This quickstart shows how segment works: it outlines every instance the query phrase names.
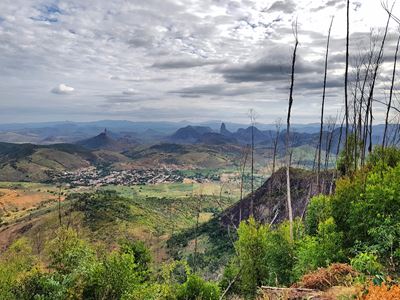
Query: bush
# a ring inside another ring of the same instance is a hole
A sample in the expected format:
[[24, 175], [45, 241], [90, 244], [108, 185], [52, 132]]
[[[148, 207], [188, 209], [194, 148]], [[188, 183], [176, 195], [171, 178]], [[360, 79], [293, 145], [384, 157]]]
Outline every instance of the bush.
[[[285, 285], [290, 284], [293, 280], [292, 275], [292, 271], [294, 260], [294, 245], [290, 239], [288, 223], [284, 223], [274, 230], [270, 229], [268, 225], [257, 224], [252, 217], [247, 222], [243, 221], [240, 225], [238, 231], [238, 239], [236, 243], [236, 248], [238, 252], [238, 258], [236, 262], [236, 269], [231, 265], [226, 271], [225, 286], [230, 278], [230, 280], [240, 265], [240, 277], [233, 288], [235, 290], [239, 290], [244, 295], [251, 297], [255, 295], [257, 288], [261, 285]], [[294, 231], [297, 238], [303, 234], [303, 228], [300, 222], [294, 222]]]
[[189, 275], [187, 281], [179, 287], [177, 291], [177, 295], [176, 299], [179, 300], [218, 300], [220, 296], [220, 291], [218, 285], [214, 283], [208, 282], [196, 275]]
[[17, 282], [22, 273], [28, 272], [32, 269], [36, 261], [32, 254], [32, 249], [29, 244], [27, 239], [23, 238], [14, 242], [5, 252], [1, 254], [0, 259], [0, 299], [17, 299], [14, 292], [18, 289], [17, 286]]
[[383, 269], [383, 266], [378, 262], [378, 258], [375, 254], [371, 253], [359, 253], [357, 256], [352, 259], [351, 260], [351, 266], [356, 270], [361, 273], [368, 275], [377, 275], [381, 273]]
[[390, 167], [392, 168], [396, 166], [400, 161], [400, 150], [394, 147], [388, 147], [384, 149], [380, 147], [375, 147], [373, 152], [369, 155], [368, 160], [368, 165], [369, 165], [373, 167], [386, 167], [384, 168]]
[[318, 224], [318, 231], [316, 236], [307, 236], [297, 243], [296, 254], [297, 260], [294, 267], [294, 276], [297, 278], [306, 273], [314, 270], [320, 267], [325, 267], [334, 262], [339, 262], [344, 260], [344, 256], [342, 248], [342, 234], [338, 232], [333, 218], [331, 217], [325, 221]]
[[90, 264], [95, 259], [94, 252], [86, 242], [78, 238], [77, 232], [72, 229], [62, 227], [57, 230], [55, 238], [47, 243], [46, 250], [50, 263], [49, 267], [62, 274], [67, 274], [73, 272], [77, 268], [84, 263]]
[[121, 251], [125, 253], [130, 253], [134, 256], [135, 262], [137, 266], [137, 270], [141, 272], [146, 273], [149, 271], [150, 264], [152, 260], [151, 254], [149, 248], [141, 241], [123, 241], [121, 244]]
[[92, 297], [95, 299], [121, 299], [121, 297], [130, 293], [140, 286], [142, 280], [140, 276], [136, 271], [137, 266], [135, 263], [133, 253], [123, 253], [114, 251], [105, 258], [97, 272], [94, 282], [90, 289], [96, 297]]
[[239, 257], [239, 263], [241, 267], [241, 273], [240, 288], [243, 294], [250, 295], [254, 295], [258, 286], [260, 286], [268, 275], [267, 267], [265, 261], [267, 246], [267, 237], [269, 229], [265, 226], [257, 224], [253, 218], [249, 218], [248, 222], [242, 221], [238, 229], [238, 238], [236, 245]]
[[320, 195], [312, 198], [308, 206], [305, 220], [305, 224], [306, 234], [313, 235], [317, 234], [318, 229], [318, 225], [322, 222], [326, 221], [330, 217], [332, 216], [332, 207], [330, 197], [324, 195]]

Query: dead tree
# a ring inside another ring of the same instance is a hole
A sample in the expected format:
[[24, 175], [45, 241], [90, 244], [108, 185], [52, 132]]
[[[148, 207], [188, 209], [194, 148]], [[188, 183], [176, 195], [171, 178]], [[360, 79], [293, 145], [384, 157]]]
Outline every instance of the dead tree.
[[328, 131], [326, 139], [326, 143], [325, 162], [324, 166], [325, 171], [328, 170], [329, 166], [330, 155], [332, 144], [332, 142], [336, 126], [336, 123], [337, 119], [334, 119], [332, 118], [328, 120]]
[[293, 52], [291, 70], [291, 79], [289, 95], [289, 99], [287, 117], [286, 142], [286, 168], [287, 190], [287, 201], [289, 218], [290, 236], [291, 241], [293, 241], [293, 217], [292, 208], [291, 193], [290, 170], [291, 157], [290, 144], [290, 123], [291, 111], [293, 103], [293, 94], [294, 86], [296, 57], [298, 45], [298, 39], [297, 20], [293, 27], [293, 31], [295, 40], [295, 44]]
[[255, 117], [255, 111], [252, 109], [250, 109], [249, 114], [249, 116], [251, 124], [251, 193], [250, 212], [249, 211], [251, 217], [252, 216], [254, 215], [254, 167], [254, 137]]
[[362, 167], [365, 164], [367, 139], [368, 135], [368, 122], [369, 124], [368, 117], [369, 105], [366, 96], [365, 98], [366, 91], [366, 87], [372, 72], [373, 64], [375, 53], [376, 41], [373, 37], [373, 34], [371, 30], [370, 41], [370, 47], [368, 57], [368, 62], [365, 68], [365, 72], [364, 79], [362, 87], [361, 92], [359, 119], [362, 119], [362, 109], [365, 104], [365, 110], [364, 123], [361, 127], [361, 120], [359, 120], [360, 126], [360, 131], [363, 130], [359, 134], [360, 139], [361, 143], [360, 147], [361, 157], [360, 162]]
[[383, 151], [386, 145], [386, 138], [388, 127], [388, 126], [390, 111], [392, 105], [393, 93], [395, 81], [396, 74], [397, 60], [398, 53], [400, 41], [400, 34], [397, 41], [397, 42], [394, 59], [394, 63], [392, 77], [390, 92], [389, 97], [389, 101], [387, 107], [385, 121], [385, 125], [382, 143], [382, 149]]
[[273, 161], [272, 170], [272, 174], [275, 173], [276, 165], [276, 159], [278, 146], [280, 133], [281, 125], [282, 120], [281, 119], [277, 119], [275, 123], [276, 133], [273, 143]]
[[246, 146], [243, 150], [242, 159], [239, 167], [240, 177], [240, 199], [239, 206], [240, 204], [239, 217], [239, 222], [241, 221], [242, 217], [242, 204], [241, 200], [243, 199], [243, 195], [244, 183], [246, 166], [248, 158], [249, 150], [248, 146]]
[[59, 187], [58, 196], [58, 211], [59, 225], [60, 227], [62, 226], [62, 222], [61, 205], [61, 196], [62, 186], [61, 184], [57, 187]]
[[193, 271], [195, 272], [197, 271], [198, 255], [198, 235], [199, 223], [200, 213], [202, 208], [201, 208], [203, 197], [202, 193], [200, 190], [200, 195], [197, 195], [196, 198], [196, 217], [195, 234], [194, 249], [193, 266], [194, 264]]
[[373, 111], [372, 107], [374, 96], [374, 90], [379, 69], [380, 64], [381, 66], [383, 56], [383, 52], [386, 39], [389, 25], [392, 15], [391, 13], [393, 9], [395, 2], [396, 1], [394, 1], [390, 10], [387, 7], [387, 6], [382, 3], [382, 5], [387, 12], [388, 12], [388, 16], [385, 28], [384, 33], [379, 51], [378, 56], [376, 60], [374, 71], [372, 75], [371, 85], [367, 104], [367, 109], [366, 114], [368, 115], [369, 113], [369, 141], [368, 152], [371, 153], [372, 149], [372, 137], [373, 115]]
[[330, 38], [333, 21], [333, 17], [332, 17], [328, 32], [328, 36], [327, 41], [325, 57], [324, 75], [323, 90], [322, 98], [321, 111], [321, 120], [319, 138], [318, 148], [317, 165], [317, 187], [319, 193], [320, 187], [320, 177], [319, 179], [320, 173], [321, 160], [322, 140], [323, 130], [324, 114], [326, 90], [327, 75], [328, 63], [329, 50]]
[[349, 59], [349, 36], [350, 28], [349, 30], [350, 18], [350, 14], [349, 16], [350, 8], [350, 0], [347, 0], [347, 19], [346, 40], [346, 53], [345, 74], [345, 78], [344, 82], [345, 88], [345, 137], [346, 135], [345, 144], [345, 154], [346, 159], [345, 164], [347, 170], [349, 155], [347, 137], [348, 139], [349, 125], [349, 119], [348, 98], [348, 81]]

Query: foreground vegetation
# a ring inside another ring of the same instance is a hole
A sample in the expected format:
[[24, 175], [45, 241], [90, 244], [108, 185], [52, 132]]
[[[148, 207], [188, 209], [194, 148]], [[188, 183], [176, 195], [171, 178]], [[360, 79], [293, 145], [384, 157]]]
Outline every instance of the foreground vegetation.
[[[40, 250], [36, 246], [33, 235], [16, 240], [0, 257], [0, 299], [215, 299], [236, 297], [252, 299], [256, 297], [261, 286], [301, 286], [323, 290], [335, 285], [355, 286], [354, 297], [373, 299], [373, 295], [380, 295], [382, 300], [389, 295], [398, 295], [397, 279], [399, 275], [400, 251], [400, 151], [389, 147], [384, 153], [379, 148], [371, 155], [365, 167], [337, 180], [335, 195], [319, 195], [311, 198], [304, 220], [297, 219], [294, 224], [294, 241], [290, 239], [289, 224], [285, 222], [276, 226], [258, 223], [252, 218], [241, 223], [236, 232], [227, 233], [216, 218], [196, 225], [196, 218], [190, 217], [185, 225], [183, 210], [189, 211], [190, 201], [185, 197], [175, 199], [175, 210], [171, 208], [171, 200], [154, 197], [154, 193], [161, 193], [165, 187], [158, 187], [154, 190], [145, 187], [134, 192], [130, 201], [127, 197], [133, 191], [123, 187], [118, 193], [107, 188], [94, 193], [71, 194], [69, 205], [65, 204], [62, 227], [53, 222], [54, 233], [47, 236]], [[176, 232], [170, 232], [168, 244], [171, 258], [161, 262], [148, 247], [126, 231], [121, 235], [121, 227], [157, 224], [158, 220], [165, 231], [173, 230], [172, 223], [176, 224]], [[80, 216], [81, 223], [89, 229], [84, 230], [73, 222], [66, 222], [68, 214]], [[216, 199], [204, 197], [202, 201], [202, 209], [206, 209]], [[156, 207], [152, 215], [147, 211], [151, 207]], [[113, 232], [115, 236], [105, 238]], [[183, 188], [182, 193], [189, 192]]]

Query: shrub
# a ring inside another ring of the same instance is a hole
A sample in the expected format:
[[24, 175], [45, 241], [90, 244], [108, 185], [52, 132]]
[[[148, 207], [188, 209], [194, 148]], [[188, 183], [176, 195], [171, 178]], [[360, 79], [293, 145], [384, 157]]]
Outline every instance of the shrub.
[[50, 263], [49, 267], [62, 274], [69, 274], [86, 261], [88, 264], [95, 259], [94, 252], [86, 242], [78, 238], [77, 232], [72, 229], [62, 227], [57, 230], [55, 238], [47, 243], [46, 250]]
[[144, 273], [148, 273], [149, 271], [150, 264], [152, 260], [152, 257], [149, 248], [141, 241], [123, 241], [121, 244], [121, 251], [125, 253], [129, 253], [133, 255], [134, 257], [137, 268], [138, 271]]
[[214, 283], [208, 282], [196, 275], [189, 275], [187, 281], [179, 287], [177, 291], [177, 295], [176, 299], [179, 300], [218, 300], [220, 296], [220, 291], [218, 285]]
[[305, 221], [305, 225], [306, 233], [310, 235], [315, 235], [317, 232], [319, 223], [325, 221], [332, 216], [332, 207], [330, 197], [324, 195], [320, 195], [312, 198], [308, 206]]
[[32, 254], [32, 249], [29, 244], [27, 239], [23, 238], [14, 242], [5, 252], [1, 254], [0, 259], [0, 299], [16, 299], [14, 291], [16, 290], [17, 282], [19, 278], [22, 273], [30, 271], [33, 267], [36, 261]]
[[256, 291], [257, 287], [260, 286], [268, 275], [268, 271], [265, 262], [267, 246], [267, 240], [268, 228], [265, 226], [257, 224], [254, 218], [250, 218], [247, 223], [242, 221], [238, 229], [238, 239], [236, 243], [236, 247], [238, 252], [241, 269], [241, 275], [240, 288], [243, 293], [249, 295], [253, 295]]
[[140, 286], [142, 279], [136, 270], [137, 265], [135, 263], [133, 253], [123, 253], [117, 251], [113, 251], [109, 255], [105, 257], [95, 275], [92, 285], [86, 290], [85, 294], [88, 295], [92, 294], [94, 299], [121, 299], [121, 297], [130, 293]]
[[375, 147], [373, 152], [369, 155], [368, 160], [368, 164], [373, 167], [390, 167], [392, 168], [396, 166], [400, 161], [400, 150], [394, 147], [388, 147], [384, 149], [381, 148], [383, 147]]
[[356, 270], [361, 273], [368, 275], [376, 275], [381, 273], [383, 269], [383, 266], [378, 262], [378, 258], [375, 254], [371, 253], [359, 253], [357, 256], [352, 259], [351, 260], [351, 266]]
[[319, 267], [325, 267], [334, 262], [339, 262], [344, 260], [344, 256], [342, 248], [342, 234], [338, 232], [333, 218], [331, 217], [318, 225], [318, 231], [316, 236], [307, 236], [298, 242], [296, 253], [297, 260], [293, 270], [295, 278], [297, 278], [306, 273], [314, 270]]

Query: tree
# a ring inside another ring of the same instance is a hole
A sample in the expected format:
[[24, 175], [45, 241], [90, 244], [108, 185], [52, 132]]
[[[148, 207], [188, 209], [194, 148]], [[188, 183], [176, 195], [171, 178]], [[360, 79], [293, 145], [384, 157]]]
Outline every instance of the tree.
[[289, 95], [289, 103], [287, 115], [286, 141], [286, 170], [287, 192], [287, 202], [289, 218], [290, 226], [290, 239], [293, 240], [293, 217], [291, 196], [290, 175], [291, 154], [290, 147], [290, 123], [291, 111], [293, 103], [293, 94], [294, 86], [296, 57], [298, 45], [298, 41], [297, 20], [293, 27], [293, 29], [295, 40], [295, 44], [293, 52], [292, 60], [291, 73], [291, 81]]
[[321, 118], [318, 148], [317, 167], [317, 183], [318, 191], [320, 188], [320, 177], [319, 179], [320, 173], [321, 160], [322, 140], [323, 129], [324, 115], [324, 108], [325, 104], [326, 88], [327, 76], [328, 62], [329, 48], [331, 31], [333, 22], [333, 17], [332, 17], [328, 32], [328, 36], [327, 41], [325, 57], [324, 76], [323, 90], [321, 108]]
[[251, 126], [251, 195], [250, 212], [250, 216], [254, 216], [254, 130], [256, 117], [255, 116], [255, 111], [252, 109], [250, 109], [249, 114]]
[[390, 90], [389, 101], [387, 107], [385, 119], [385, 125], [382, 143], [382, 148], [385, 148], [386, 144], [386, 138], [388, 127], [390, 111], [392, 105], [392, 101], [394, 88], [396, 73], [397, 60], [399, 48], [400, 40], [400, 34], [397, 40], [396, 48], [394, 57], [394, 61], [392, 77]]
[[349, 35], [350, 29], [349, 31], [350, 18], [349, 14], [350, 10], [350, 0], [347, 0], [347, 9], [346, 11], [347, 19], [346, 25], [347, 23], [346, 32], [346, 54], [345, 73], [345, 77], [344, 81], [345, 89], [345, 132], [346, 138], [345, 143], [346, 159], [348, 156], [349, 152], [348, 150], [347, 139], [349, 131], [349, 118], [348, 97], [348, 81], [349, 59]]
[[276, 165], [276, 159], [278, 147], [280, 132], [281, 128], [281, 124], [282, 120], [281, 119], [277, 119], [275, 123], [276, 132], [275, 137], [273, 141], [273, 161], [272, 170], [272, 174], [275, 173]]
[[258, 225], [254, 219], [251, 216], [248, 222], [242, 221], [238, 229], [238, 239], [236, 243], [236, 247], [238, 251], [238, 257], [241, 270], [241, 277], [240, 284], [242, 292], [247, 295], [254, 295], [256, 288], [262, 284], [268, 273], [264, 262], [267, 246], [267, 239], [268, 228], [262, 225]]

